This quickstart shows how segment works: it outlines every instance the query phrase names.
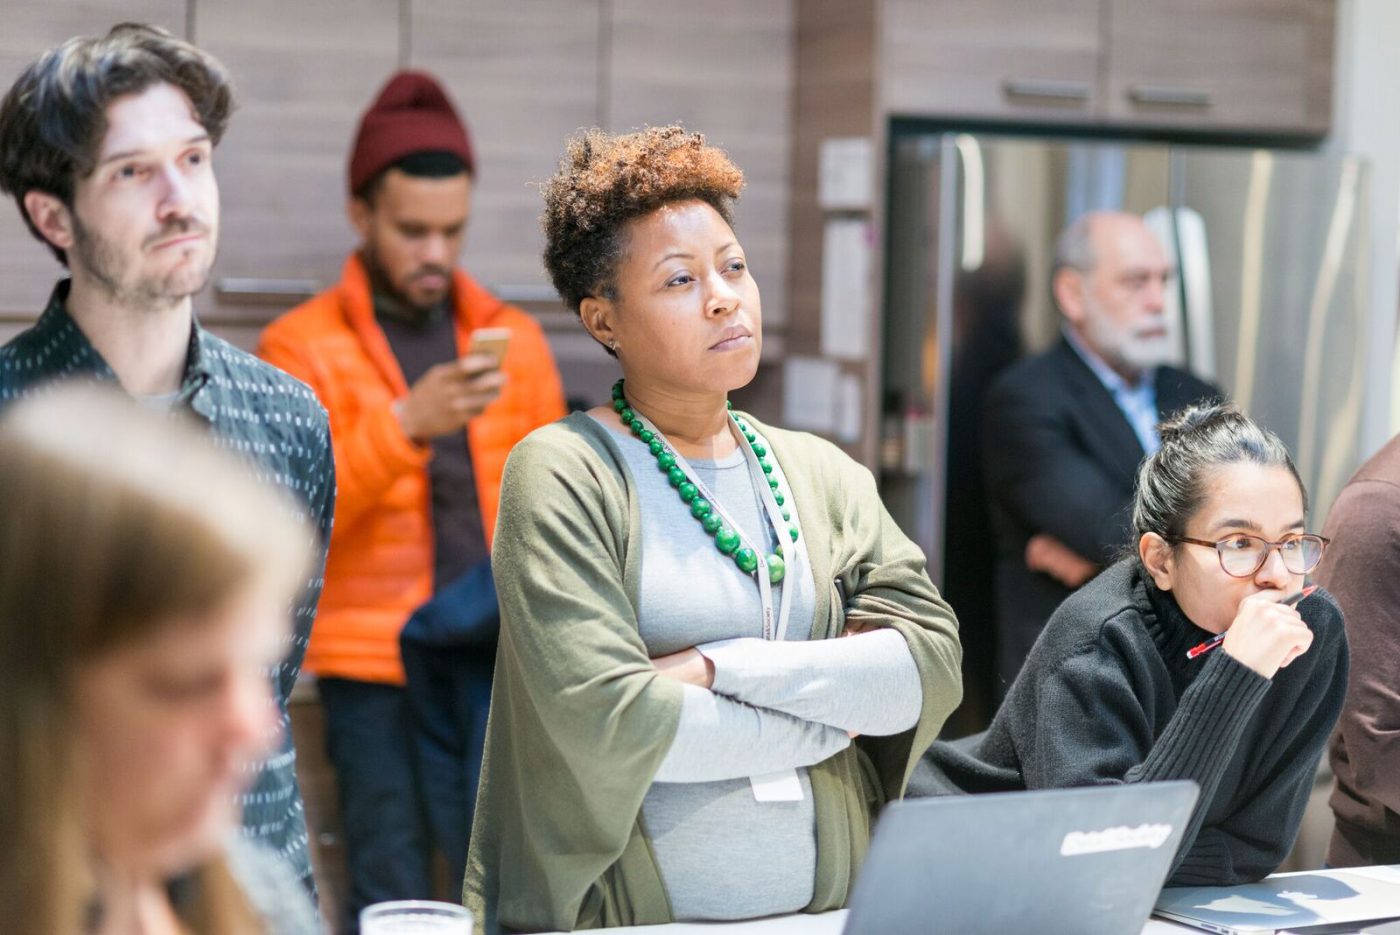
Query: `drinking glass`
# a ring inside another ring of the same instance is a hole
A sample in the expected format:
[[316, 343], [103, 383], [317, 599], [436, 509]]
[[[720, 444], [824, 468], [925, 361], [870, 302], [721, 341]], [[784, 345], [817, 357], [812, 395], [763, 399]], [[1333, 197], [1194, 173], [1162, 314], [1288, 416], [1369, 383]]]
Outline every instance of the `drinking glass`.
[[437, 901], [405, 900], [378, 903], [365, 908], [360, 915], [361, 935], [471, 935], [473, 928], [473, 917], [463, 906]]

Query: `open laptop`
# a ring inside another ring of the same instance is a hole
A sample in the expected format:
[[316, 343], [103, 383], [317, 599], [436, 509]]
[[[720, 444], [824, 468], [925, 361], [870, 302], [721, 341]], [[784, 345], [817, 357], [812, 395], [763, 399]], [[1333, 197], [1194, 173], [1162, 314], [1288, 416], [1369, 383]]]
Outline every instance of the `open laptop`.
[[1357, 931], [1360, 926], [1400, 918], [1400, 867], [1373, 867], [1348, 870], [1310, 871], [1276, 875], [1256, 883], [1224, 887], [1175, 887], [1164, 890], [1153, 912], [1160, 917], [1222, 935], [1272, 935], [1280, 931], [1308, 935]]
[[883, 812], [855, 886], [844, 935], [923, 933], [1033, 932], [1037, 935], [1121, 935], [1142, 930], [1166, 876], [1199, 791], [1193, 782], [1165, 782], [1042, 791], [940, 797], [894, 802]]

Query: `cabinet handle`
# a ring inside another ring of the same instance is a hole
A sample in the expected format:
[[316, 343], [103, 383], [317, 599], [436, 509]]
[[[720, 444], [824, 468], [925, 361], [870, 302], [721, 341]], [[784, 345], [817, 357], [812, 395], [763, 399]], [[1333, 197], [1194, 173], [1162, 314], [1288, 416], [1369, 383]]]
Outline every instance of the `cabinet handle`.
[[1059, 102], [1082, 103], [1090, 101], [1093, 88], [1086, 82], [1040, 79], [1008, 79], [1003, 82], [1003, 93], [1010, 98], [1023, 98], [1036, 99], [1043, 102]]
[[306, 298], [314, 295], [321, 290], [320, 282], [310, 279], [282, 279], [225, 277], [218, 280], [215, 288], [219, 299], [257, 303], [272, 303], [291, 298]]
[[541, 284], [522, 284], [499, 283], [488, 285], [487, 289], [503, 301], [518, 303], [557, 303], [561, 301], [559, 294], [552, 286]]
[[1130, 101], [1137, 105], [1149, 105], [1206, 108], [1212, 105], [1212, 95], [1207, 91], [1176, 87], [1140, 85], [1130, 87], [1126, 93]]

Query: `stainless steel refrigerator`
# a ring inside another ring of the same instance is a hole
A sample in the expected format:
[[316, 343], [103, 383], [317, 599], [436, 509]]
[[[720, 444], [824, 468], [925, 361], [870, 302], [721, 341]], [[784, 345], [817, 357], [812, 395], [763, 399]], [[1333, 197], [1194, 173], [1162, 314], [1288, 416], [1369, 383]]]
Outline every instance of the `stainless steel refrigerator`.
[[1142, 215], [1164, 243], [1179, 270], [1166, 313], [1178, 362], [1221, 386], [1242, 407], [1277, 433], [1289, 447], [1312, 497], [1314, 529], [1357, 464], [1366, 336], [1367, 170], [1359, 159], [1293, 151], [897, 131], [891, 137], [882, 360], [882, 418], [879, 462], [882, 491], [894, 516], [927, 554], [931, 573], [959, 614], [968, 658], [969, 702], [965, 730], [984, 724], [990, 703], [980, 682], [990, 679], [993, 547], [981, 479], [979, 413], [983, 394], [1002, 367], [1048, 346], [1061, 332], [1049, 287], [1054, 237], [1070, 220], [1092, 209], [1126, 210]]

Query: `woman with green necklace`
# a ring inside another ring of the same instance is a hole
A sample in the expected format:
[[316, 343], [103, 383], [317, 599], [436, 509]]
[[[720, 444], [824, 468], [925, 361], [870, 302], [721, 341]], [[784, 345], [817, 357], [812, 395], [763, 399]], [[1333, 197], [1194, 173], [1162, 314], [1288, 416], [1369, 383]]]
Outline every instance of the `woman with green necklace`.
[[506, 467], [493, 561], [503, 620], [487, 745], [463, 896], [486, 930], [531, 931], [742, 918], [840, 908], [847, 899], [880, 805], [902, 795], [913, 767], [961, 696], [956, 620], [926, 576], [923, 556], [883, 510], [871, 474], [820, 438], [768, 427], [728, 406], [728, 394], [754, 378], [763, 336], [759, 293], [729, 219], [743, 176], [723, 152], [676, 126], [614, 137], [593, 130], [572, 141], [558, 173], [545, 187], [546, 264], [559, 293], [623, 370], [609, 404], [538, 430], [517, 446]]

